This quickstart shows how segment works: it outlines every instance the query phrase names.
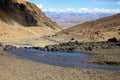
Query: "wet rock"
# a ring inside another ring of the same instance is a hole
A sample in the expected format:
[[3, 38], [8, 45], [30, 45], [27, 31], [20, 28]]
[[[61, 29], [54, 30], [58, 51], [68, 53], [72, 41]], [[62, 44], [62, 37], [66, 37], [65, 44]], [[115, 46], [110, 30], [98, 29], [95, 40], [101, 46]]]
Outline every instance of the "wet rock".
[[16, 47], [11, 45], [4, 45], [3, 48], [4, 51], [12, 49], [16, 49]]
[[113, 61], [103, 61], [99, 62], [92, 62], [94, 63], [102, 65], [112, 65], [119, 66], [120, 64], [120, 62], [115, 61], [117, 62]]
[[120, 42], [115, 45], [120, 46]]

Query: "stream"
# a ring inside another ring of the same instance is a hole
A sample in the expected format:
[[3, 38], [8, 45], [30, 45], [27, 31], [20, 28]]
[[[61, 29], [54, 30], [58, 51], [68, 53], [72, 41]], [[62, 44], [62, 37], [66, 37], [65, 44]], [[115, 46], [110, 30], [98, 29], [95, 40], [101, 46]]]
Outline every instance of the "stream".
[[7, 51], [11, 54], [13, 54], [23, 58], [33, 61], [47, 64], [57, 66], [65, 67], [80, 68], [97, 69], [112, 70], [120, 70], [120, 67], [116, 66], [102, 65], [95, 64], [91, 63], [88, 63], [85, 61], [90, 59], [92, 55], [83, 53], [79, 53], [67, 52], [57, 52], [45, 51], [33, 49], [26, 49], [22, 48], [18, 48], [16, 49], [11, 49]]

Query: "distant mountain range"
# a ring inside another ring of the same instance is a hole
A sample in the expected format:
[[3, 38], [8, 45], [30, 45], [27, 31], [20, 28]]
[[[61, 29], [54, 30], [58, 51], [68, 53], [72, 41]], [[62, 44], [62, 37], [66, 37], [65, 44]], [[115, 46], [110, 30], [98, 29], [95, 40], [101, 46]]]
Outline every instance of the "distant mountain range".
[[71, 27], [80, 23], [83, 23], [84, 22], [93, 20], [101, 18], [115, 14], [113, 13], [88, 13], [90, 12], [86, 13], [72, 12], [54, 12], [44, 11], [45, 14], [50, 18], [58, 23], [61, 27], [65, 28], [68, 27], [66, 28]]

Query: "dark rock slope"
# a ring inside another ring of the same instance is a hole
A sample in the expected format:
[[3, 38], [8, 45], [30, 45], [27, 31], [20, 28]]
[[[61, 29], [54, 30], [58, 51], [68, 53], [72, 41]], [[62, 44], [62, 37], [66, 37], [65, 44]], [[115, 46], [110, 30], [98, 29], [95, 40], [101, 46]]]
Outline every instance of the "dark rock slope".
[[56, 23], [52, 21], [47, 17], [46, 16], [37, 6], [32, 3], [24, 1], [25, 0], [0, 0], [0, 20], [8, 24], [16, 25], [15, 24], [16, 22], [24, 26], [45, 26], [50, 28], [54, 30], [59, 29], [61, 29]]

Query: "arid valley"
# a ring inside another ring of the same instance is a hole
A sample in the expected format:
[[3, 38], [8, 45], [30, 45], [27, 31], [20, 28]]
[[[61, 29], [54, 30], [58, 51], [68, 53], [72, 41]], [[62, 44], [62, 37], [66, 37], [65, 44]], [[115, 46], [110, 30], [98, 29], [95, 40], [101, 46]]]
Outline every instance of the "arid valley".
[[[82, 13], [80, 16], [79, 13], [62, 13], [62, 14], [50, 12], [43, 12], [37, 5], [27, 1], [23, 0], [0, 0], [0, 80], [120, 80], [120, 13], [112, 14], [99, 14], [95, 16], [91, 14], [91, 15]], [[84, 18], [85, 14], [88, 17]]]

